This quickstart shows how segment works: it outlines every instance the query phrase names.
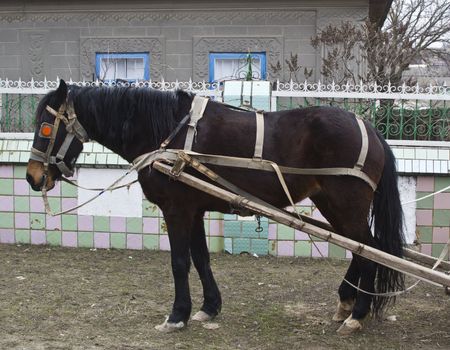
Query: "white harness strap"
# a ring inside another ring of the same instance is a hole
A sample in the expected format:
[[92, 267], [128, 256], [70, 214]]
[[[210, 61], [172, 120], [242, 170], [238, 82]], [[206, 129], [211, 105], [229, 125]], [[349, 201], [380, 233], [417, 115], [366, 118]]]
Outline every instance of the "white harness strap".
[[258, 160], [262, 159], [262, 155], [264, 143], [264, 118], [263, 111], [257, 111], [256, 114], [256, 137], [254, 154], [253, 158]]
[[184, 149], [188, 151], [192, 150], [192, 146], [197, 132], [197, 129], [196, 129], [198, 121], [202, 118], [208, 102], [209, 100], [208, 98], [202, 97], [196, 95], [193, 100], [191, 107], [190, 114], [190, 121], [188, 124], [188, 129], [185, 142]]
[[367, 156], [368, 150], [368, 137], [367, 130], [363, 121], [361, 118], [356, 117], [357, 122], [361, 132], [361, 136], [362, 140], [361, 149], [359, 157], [355, 166], [356, 169], [362, 169], [364, 165]]

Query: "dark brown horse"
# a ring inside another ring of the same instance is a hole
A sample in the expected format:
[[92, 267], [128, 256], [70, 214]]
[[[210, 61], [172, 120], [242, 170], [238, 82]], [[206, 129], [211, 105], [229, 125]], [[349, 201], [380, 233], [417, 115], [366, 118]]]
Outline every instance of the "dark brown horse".
[[[67, 128], [60, 126], [54, 133], [54, 144], [49, 148], [49, 130], [55, 122], [55, 116], [76, 117], [90, 138], [107, 147], [130, 162], [140, 155], [155, 150], [189, 112], [193, 96], [183, 91], [161, 92], [145, 88], [69, 87], [62, 80], [58, 89], [49, 93], [41, 100], [36, 113], [36, 130], [33, 146], [43, 157], [30, 159], [27, 170], [27, 179], [33, 189], [38, 191], [44, 187], [51, 189], [61, 176], [61, 171], [69, 173], [82, 149], [80, 133], [73, 123]], [[310, 197], [335, 230], [344, 236], [401, 257], [403, 244], [402, 219], [394, 157], [387, 144], [370, 124], [365, 123], [368, 136], [368, 151], [363, 170], [377, 186], [376, 192], [364, 181], [354, 176], [314, 176], [286, 175], [285, 180], [295, 202]], [[204, 299], [201, 309], [193, 318], [203, 320], [213, 317], [221, 311], [221, 296], [211, 270], [203, 223], [204, 211], [231, 212], [230, 204], [170, 179], [148, 166], [139, 172], [138, 178], [146, 197], [161, 208], [167, 225], [171, 249], [171, 259], [175, 288], [175, 300], [168, 320], [159, 328], [165, 331], [185, 326], [191, 314], [191, 302], [188, 279], [191, 258], [201, 279]], [[285, 166], [303, 168], [353, 167], [357, 161], [362, 143], [361, 133], [354, 114], [328, 106], [265, 113], [263, 158]], [[203, 153], [251, 158], [254, 152], [256, 133], [255, 113], [234, 110], [223, 104], [211, 101], [207, 105], [203, 118], [199, 121], [193, 151]], [[254, 170], [216, 166], [212, 168], [226, 179], [246, 191], [279, 208], [290, 205], [275, 173]], [[379, 314], [391, 299], [362, 293], [343, 281], [339, 289], [340, 301], [334, 319], [343, 323], [338, 332], [345, 334], [361, 328], [360, 321], [372, 310], [373, 314]], [[403, 278], [401, 274], [354, 254], [346, 276], [348, 281], [369, 292], [387, 292], [397, 290], [403, 286]], [[188, 129], [184, 125], [167, 148], [182, 149]], [[44, 156], [55, 156], [61, 148], [67, 148], [59, 158], [60, 167], [50, 164], [46, 172]], [[74, 140], [64, 141], [68, 131], [76, 134]], [[373, 217], [374, 236], [368, 225]]]

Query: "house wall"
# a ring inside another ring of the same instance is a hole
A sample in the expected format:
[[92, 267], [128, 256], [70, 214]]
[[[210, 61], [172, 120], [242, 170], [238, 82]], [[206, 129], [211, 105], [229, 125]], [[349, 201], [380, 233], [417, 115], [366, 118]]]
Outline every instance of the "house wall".
[[[134, 185], [130, 190], [124, 189], [117, 193], [106, 193], [92, 203], [74, 212], [55, 217], [46, 215], [40, 193], [32, 191], [25, 179], [25, 171], [31, 145], [31, 134], [16, 134], [16, 138], [0, 138], [0, 243], [33, 244], [46, 244], [71, 247], [102, 248], [153, 249], [170, 250], [166, 227], [161, 213], [157, 207], [145, 200], [138, 185]], [[210, 251], [215, 252], [227, 251], [236, 254], [248, 252], [260, 255], [269, 254], [280, 256], [332, 257], [341, 258], [349, 257], [350, 253], [342, 248], [310, 237], [302, 232], [263, 218], [261, 222], [262, 232], [255, 232], [257, 225], [254, 218], [243, 218], [236, 215], [210, 212], [205, 215], [205, 230]], [[450, 146], [443, 142], [416, 143], [390, 141], [394, 152], [401, 177], [399, 184], [402, 202], [413, 200], [450, 186]], [[438, 256], [449, 239], [450, 231], [450, 188], [423, 201], [404, 204], [406, 237], [409, 244], [416, 243], [423, 253]], [[81, 185], [89, 187], [106, 187], [121, 175], [128, 166], [126, 162], [97, 143], [87, 143], [79, 159], [75, 179]], [[93, 193], [59, 182], [55, 189], [49, 192], [51, 208], [56, 211], [69, 209], [92, 197]], [[308, 199], [296, 205], [300, 211], [317, 219], [323, 219], [320, 213]]]
[[310, 37], [327, 24], [343, 20], [360, 21], [368, 15], [369, 0], [324, 1], [229, 1], [225, 2], [203, 1], [94, 1], [25, 1], [2, 1], [0, 5], [0, 76], [4, 78], [29, 80], [55, 79], [55, 77], [92, 80], [94, 69], [94, 56], [96, 51], [111, 52], [150, 52], [150, 73], [153, 80], [163, 77], [167, 80], [208, 80], [208, 53], [212, 51], [221, 52], [234, 51], [245, 52], [249, 50], [266, 52], [269, 67], [279, 61], [283, 66], [283, 71], [277, 78], [284, 80], [290, 78], [283, 62], [291, 53], [298, 54], [300, 65], [315, 70], [312, 79], [318, 79], [319, 54], [310, 46]]

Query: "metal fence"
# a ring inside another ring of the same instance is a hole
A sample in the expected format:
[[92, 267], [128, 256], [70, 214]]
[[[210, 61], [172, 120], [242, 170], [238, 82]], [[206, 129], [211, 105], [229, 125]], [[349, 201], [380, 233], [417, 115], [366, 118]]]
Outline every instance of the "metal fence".
[[[277, 81], [272, 84], [271, 111], [278, 110], [322, 105], [335, 106], [351, 111], [368, 120], [388, 139], [450, 141], [450, 88], [445, 86], [401, 86], [355, 85], [341, 85], [304, 82], [304, 83], [289, 82], [285, 83]], [[59, 81], [12, 81], [0, 79], [0, 132], [29, 132], [33, 131], [34, 112], [40, 98], [49, 91], [57, 87]], [[162, 81], [127, 83], [78, 82], [69, 81], [69, 83], [81, 86], [120, 85], [127, 85], [152, 88], [162, 90], [183, 89], [204, 96], [209, 96], [216, 100], [222, 101], [222, 85], [218, 83], [196, 82], [168, 82]]]

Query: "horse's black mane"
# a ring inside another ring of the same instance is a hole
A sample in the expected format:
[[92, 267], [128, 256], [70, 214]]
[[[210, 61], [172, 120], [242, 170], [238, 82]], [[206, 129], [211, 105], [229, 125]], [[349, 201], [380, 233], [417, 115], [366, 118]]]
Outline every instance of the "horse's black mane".
[[[91, 138], [101, 143], [105, 143], [114, 148], [124, 148], [136, 140], [136, 136], [145, 134], [147, 139], [156, 147], [161, 143], [176, 126], [184, 115], [180, 115], [183, 105], [190, 102], [192, 96], [182, 90], [172, 91], [161, 91], [148, 88], [116, 87], [82, 87], [69, 85], [69, 101], [73, 101], [76, 112], [82, 124], [89, 130]], [[55, 105], [55, 93], [51, 92], [42, 99], [36, 111], [39, 117], [46, 105]]]

